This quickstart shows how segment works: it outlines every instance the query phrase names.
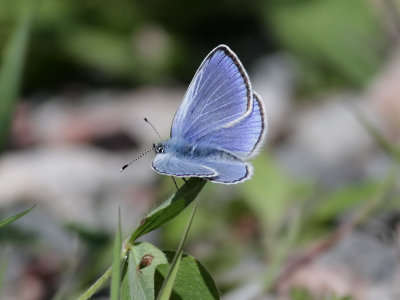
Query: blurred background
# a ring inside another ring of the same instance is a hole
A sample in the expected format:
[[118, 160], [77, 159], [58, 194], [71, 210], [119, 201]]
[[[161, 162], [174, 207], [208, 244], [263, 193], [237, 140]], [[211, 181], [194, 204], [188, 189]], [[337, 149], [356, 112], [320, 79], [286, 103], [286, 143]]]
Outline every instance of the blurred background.
[[[34, 210], [13, 224], [0, 230], [2, 299], [72, 299], [102, 274], [112, 261], [112, 247], [120, 206], [124, 237], [128, 236], [144, 215], [175, 190], [172, 180], [151, 170], [152, 152], [123, 172], [118, 172], [121, 166], [149, 148], [159, 139], [142, 118], [147, 117], [164, 138], [168, 138], [170, 125], [187, 86], [204, 57], [219, 44], [226, 44], [238, 55], [249, 74], [254, 88], [263, 97], [268, 115], [269, 132], [262, 153], [254, 160], [255, 172], [253, 180], [234, 186], [207, 184], [200, 195], [201, 201], [185, 250], [203, 263], [214, 277], [224, 300], [249, 299], [400, 299], [399, 231], [400, 207], [399, 161], [400, 154], [400, 3], [396, 0], [286, 0], [282, 1], [210, 0], [195, 1], [171, 0], [62, 1], [0, 0], [0, 105], [1, 139], [0, 174], [0, 219], [37, 205]], [[184, 214], [158, 231], [141, 238], [162, 249], [176, 249], [188, 217]], [[23, 65], [14, 62], [17, 56], [26, 58]], [[96, 299], [107, 299], [106, 291]]]

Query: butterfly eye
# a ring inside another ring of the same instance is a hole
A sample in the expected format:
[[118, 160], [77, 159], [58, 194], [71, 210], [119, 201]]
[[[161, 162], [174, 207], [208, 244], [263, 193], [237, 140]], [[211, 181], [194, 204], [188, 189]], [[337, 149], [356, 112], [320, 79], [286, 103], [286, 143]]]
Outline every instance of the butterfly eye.
[[158, 154], [159, 154], [162, 153], [160, 154], [164, 153], [164, 147], [162, 146], [157, 146], [155, 149]]

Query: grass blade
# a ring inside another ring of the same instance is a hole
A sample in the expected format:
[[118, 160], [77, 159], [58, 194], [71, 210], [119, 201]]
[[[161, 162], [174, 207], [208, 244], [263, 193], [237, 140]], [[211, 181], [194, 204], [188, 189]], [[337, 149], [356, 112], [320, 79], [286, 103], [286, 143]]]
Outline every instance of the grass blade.
[[10, 217], [5, 219], [1, 221], [0, 222], [0, 229], [5, 226], [17, 220], [22, 217], [28, 213], [32, 210], [34, 209], [35, 205], [33, 207], [27, 210]]
[[16, 30], [8, 44], [5, 48], [3, 55], [3, 63], [0, 70], [0, 128], [3, 128], [0, 132], [0, 148], [1, 150], [4, 146], [10, 126], [15, 105], [18, 95], [20, 87], [23, 68], [25, 61], [25, 55], [27, 48], [33, 13], [33, 1], [28, 1], [23, 12]]
[[7, 256], [8, 252], [9, 251], [4, 251], [4, 253], [2, 255], [0, 262], [0, 295], [2, 295], [3, 291], [5, 277], [8, 266], [9, 261]]
[[365, 129], [366, 129], [369, 134], [380, 147], [390, 155], [399, 163], [400, 163], [400, 149], [399, 149], [394, 145], [389, 142], [372, 124], [362, 113], [361, 111], [355, 109], [353, 110], [357, 118]]
[[113, 260], [111, 280], [111, 284], [110, 299], [113, 300], [118, 300], [119, 298], [119, 294], [121, 282], [121, 253], [122, 247], [121, 224], [121, 219], [120, 208], [118, 211], [118, 226], [114, 243]]
[[177, 250], [168, 273], [165, 279], [158, 295], [157, 300], [166, 300], [170, 299], [170, 298], [175, 280], [179, 267], [182, 255], [182, 250], [192, 223], [195, 213], [197, 209], [198, 201], [195, 202], [195, 203], [187, 225]]
[[109, 267], [100, 278], [95, 281], [85, 292], [78, 297], [78, 300], [87, 300], [91, 298], [96, 292], [100, 290], [109, 279], [112, 273], [112, 267]]

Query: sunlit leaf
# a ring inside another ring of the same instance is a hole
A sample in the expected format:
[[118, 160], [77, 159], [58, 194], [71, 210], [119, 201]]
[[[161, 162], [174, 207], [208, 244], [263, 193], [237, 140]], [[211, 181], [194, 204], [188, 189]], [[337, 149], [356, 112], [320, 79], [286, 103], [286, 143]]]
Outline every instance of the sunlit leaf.
[[132, 243], [139, 237], [145, 234], [158, 228], [164, 224], [168, 222], [176, 216], [189, 205], [190, 205], [202, 189], [206, 182], [206, 181], [199, 178], [191, 178], [188, 182], [183, 185], [179, 190], [164, 202], [158, 207], [151, 212], [143, 219], [138, 227], [135, 231], [130, 237], [129, 242]]
[[[198, 260], [191, 256], [183, 254], [180, 263], [178, 272], [177, 272], [170, 300], [178, 300], [176, 299], [185, 300], [194, 299], [211, 300], [220, 299], [220, 295], [214, 280], [210, 274]], [[160, 289], [162, 284], [169, 270], [170, 265], [158, 265], [156, 272], [155, 282], [156, 294]], [[164, 251], [169, 261], [171, 262], [175, 256], [175, 251]]]
[[154, 299], [155, 295], [154, 288], [154, 282], [155, 270], [158, 265], [167, 263], [167, 260], [163, 252], [154, 246], [148, 243], [137, 243], [133, 246], [132, 246], [129, 252], [127, 271], [122, 281], [121, 296], [122, 299], [126, 299], [145, 300]]

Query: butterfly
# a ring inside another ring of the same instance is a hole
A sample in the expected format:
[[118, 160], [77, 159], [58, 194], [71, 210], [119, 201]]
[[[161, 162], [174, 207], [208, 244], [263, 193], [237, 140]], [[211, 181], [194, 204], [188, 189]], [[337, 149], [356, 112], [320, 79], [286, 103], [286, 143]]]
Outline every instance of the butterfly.
[[254, 156], [260, 148], [266, 135], [267, 127], [264, 105], [260, 97], [252, 89], [249, 78], [241, 62], [232, 50], [227, 45], [220, 45], [210, 52], [201, 64], [188, 88], [176, 113], [171, 128], [170, 139], [155, 145], [154, 149], [157, 154], [152, 163], [152, 169], [161, 174], [179, 177], [201, 177], [217, 183], [226, 184], [234, 184], [242, 182], [251, 178], [253, 171], [253, 166], [247, 161]]

